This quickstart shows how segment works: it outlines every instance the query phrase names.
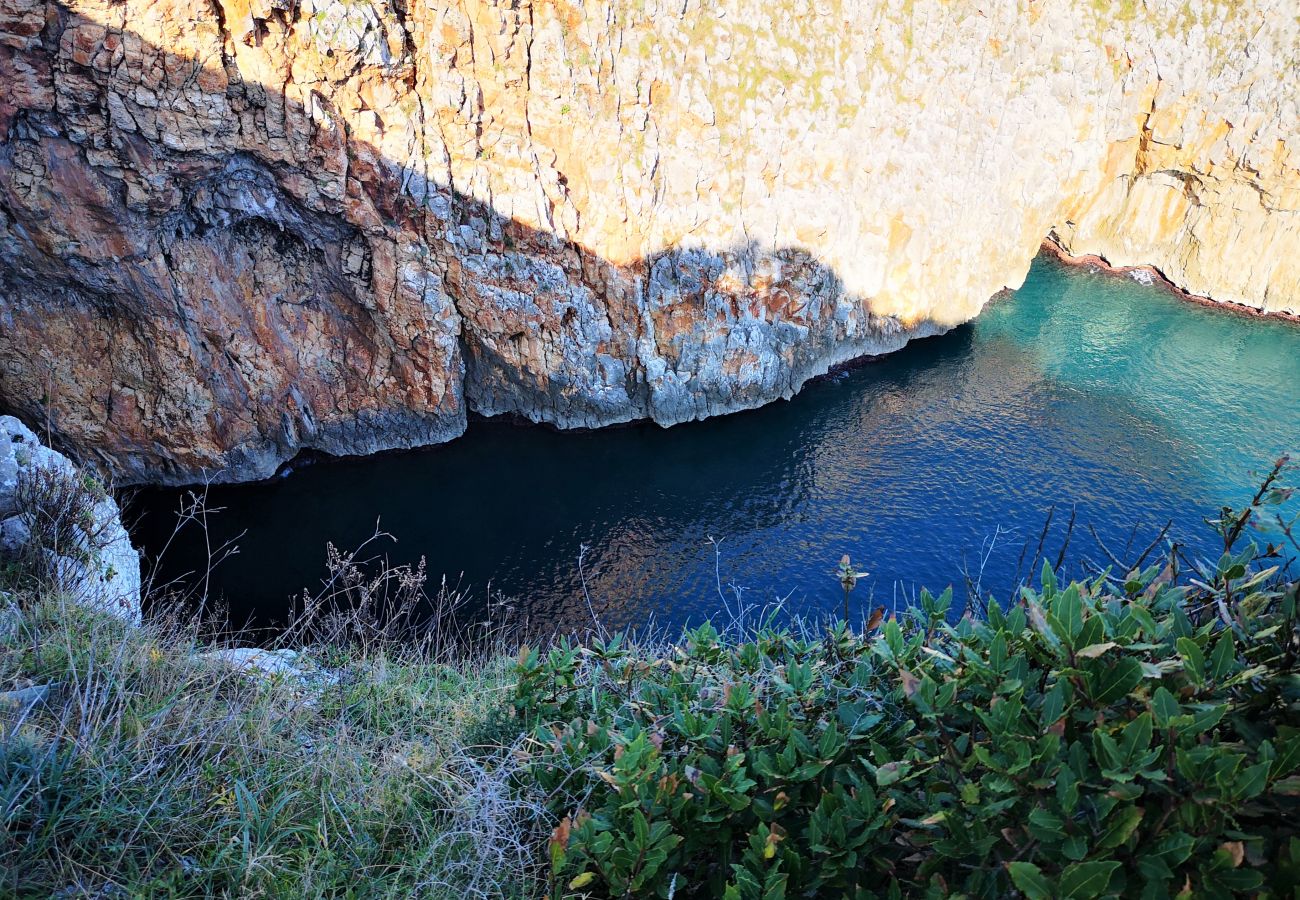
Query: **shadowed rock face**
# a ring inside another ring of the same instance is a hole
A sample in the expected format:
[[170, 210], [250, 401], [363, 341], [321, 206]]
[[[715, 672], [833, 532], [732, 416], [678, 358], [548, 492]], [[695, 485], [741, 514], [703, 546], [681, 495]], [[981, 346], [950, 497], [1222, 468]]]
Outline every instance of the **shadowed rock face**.
[[97, 455], [122, 483], [262, 478], [304, 447], [349, 454], [445, 441], [463, 431], [467, 408], [577, 427], [648, 417], [666, 425], [786, 398], [830, 366], [968, 321], [997, 289], [1019, 284], [1044, 234], [1118, 264], [1150, 263], [1189, 291], [1273, 311], [1300, 311], [1300, 137], [1296, 131], [1300, 26], [1285, 2], [1145, 4], [1112, 20], [1062, 2], [947, 4], [929, 0], [886, 5], [786, 0], [420, 3], [373, 0], [141, 0], [63, 3], [0, 1], [0, 405], [45, 422], [78, 454]]

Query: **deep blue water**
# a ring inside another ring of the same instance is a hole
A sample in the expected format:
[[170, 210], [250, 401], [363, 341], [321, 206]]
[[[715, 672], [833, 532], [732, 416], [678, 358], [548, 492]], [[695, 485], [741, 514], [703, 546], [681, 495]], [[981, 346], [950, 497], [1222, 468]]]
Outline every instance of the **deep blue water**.
[[[719, 615], [723, 607], [714, 576], [743, 587], [744, 605], [753, 610], [783, 598], [786, 610], [815, 615], [840, 609], [841, 593], [832, 573], [843, 552], [871, 574], [853, 595], [855, 617], [868, 606], [903, 604], [921, 585], [966, 593], [967, 576], [983, 567], [982, 586], [1006, 596], [1026, 573], [1050, 508], [1057, 509], [1045, 546], [1054, 562], [1073, 506], [1078, 520], [1067, 554], [1067, 569], [1105, 560], [1085, 524], [1114, 552], [1132, 559], [1170, 518], [1172, 536], [1206, 552], [1213, 544], [1201, 517], [1250, 496], [1257, 471], [1300, 442], [1300, 326], [1191, 304], [1159, 288], [1043, 258], [1017, 294], [996, 301], [971, 325], [807, 387], [795, 399], [751, 412], [665, 429], [647, 423], [581, 434], [481, 420], [456, 442], [429, 450], [315, 464], [269, 483], [211, 489], [210, 541], [216, 545], [240, 533], [239, 552], [212, 573], [211, 593], [228, 601], [235, 619], [269, 623], [285, 613], [289, 596], [321, 586], [327, 541], [355, 547], [379, 526], [397, 540], [375, 548], [396, 563], [426, 557], [431, 575], [446, 575], [480, 605], [489, 592], [509, 599], [518, 616], [549, 627], [580, 627], [590, 620], [577, 562], [583, 544], [587, 593], [606, 625], [677, 624]], [[155, 553], [174, 524], [177, 491], [148, 491], [136, 498], [136, 537]], [[202, 567], [205, 541], [195, 530], [174, 542], [159, 570], [165, 579]]]

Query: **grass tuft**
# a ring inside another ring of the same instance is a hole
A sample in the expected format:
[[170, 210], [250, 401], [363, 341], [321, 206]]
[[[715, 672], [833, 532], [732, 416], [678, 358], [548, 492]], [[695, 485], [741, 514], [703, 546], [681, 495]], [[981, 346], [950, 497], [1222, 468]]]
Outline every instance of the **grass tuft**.
[[328, 676], [264, 675], [213, 656], [232, 642], [210, 642], [193, 619], [162, 619], [138, 629], [59, 597], [27, 596], [21, 612], [10, 608], [8, 632], [0, 631], [0, 686], [13, 701], [0, 707], [0, 894], [21, 897], [65, 895], [182, 896], [509, 896], [525, 893], [534, 864], [536, 805], [509, 787], [512, 759], [507, 748], [471, 743], [509, 687], [509, 668], [472, 658], [442, 660], [381, 640], [305, 647], [292, 661], [297, 671]]

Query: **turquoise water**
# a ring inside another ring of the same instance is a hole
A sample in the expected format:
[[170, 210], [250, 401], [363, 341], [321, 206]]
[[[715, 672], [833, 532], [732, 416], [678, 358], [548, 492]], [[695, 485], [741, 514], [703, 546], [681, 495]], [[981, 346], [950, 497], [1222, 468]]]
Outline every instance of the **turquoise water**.
[[[462, 439], [427, 451], [315, 464], [269, 483], [212, 489], [211, 543], [237, 537], [240, 551], [212, 573], [211, 594], [228, 602], [235, 617], [269, 624], [285, 614], [290, 596], [321, 585], [327, 541], [355, 547], [379, 526], [395, 538], [372, 547], [395, 563], [425, 558], [435, 579], [444, 574], [480, 607], [489, 593], [510, 603], [514, 616], [550, 627], [581, 627], [590, 620], [587, 597], [606, 625], [680, 624], [736, 609], [734, 584], [749, 611], [779, 602], [792, 612], [815, 615], [840, 609], [841, 593], [832, 573], [843, 552], [871, 573], [853, 595], [854, 615], [876, 604], [902, 606], [921, 585], [967, 592], [970, 579], [1004, 596], [1025, 576], [1050, 509], [1057, 508], [1044, 547], [1055, 562], [1072, 507], [1078, 520], [1064, 558], [1072, 572], [1106, 559], [1085, 525], [1091, 525], [1111, 552], [1133, 558], [1171, 518], [1172, 536], [1205, 553], [1213, 546], [1202, 516], [1250, 497], [1257, 472], [1300, 443], [1300, 328], [1293, 323], [1248, 317], [1183, 301], [1163, 289], [1039, 258], [1020, 292], [995, 302], [971, 325], [807, 387], [795, 399], [750, 412], [664, 430], [649, 423], [582, 434], [494, 421], [476, 421]], [[156, 553], [174, 525], [177, 491], [150, 491], [136, 498], [136, 537]], [[203, 537], [195, 532], [172, 543], [159, 577], [184, 579], [206, 560]]]

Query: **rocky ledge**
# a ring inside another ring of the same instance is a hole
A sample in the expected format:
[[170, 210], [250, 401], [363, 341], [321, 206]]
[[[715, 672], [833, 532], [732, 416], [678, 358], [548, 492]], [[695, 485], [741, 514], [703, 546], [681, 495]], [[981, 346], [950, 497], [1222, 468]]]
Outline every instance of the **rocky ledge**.
[[594, 426], [646, 417], [667, 425], [784, 398], [833, 365], [966, 322], [1001, 288], [1019, 286], [1043, 238], [1120, 266], [1149, 264], [1185, 291], [1269, 311], [1300, 312], [1300, 24], [1290, 0], [1162, 0], [1114, 4], [1042, 0], [841, 2], [837, 0], [428, 0], [7, 0], [0, 4], [0, 405], [50, 425], [62, 443], [127, 483], [262, 478], [303, 448], [350, 454], [450, 440], [464, 429], [467, 411], [516, 414], [561, 426]]

